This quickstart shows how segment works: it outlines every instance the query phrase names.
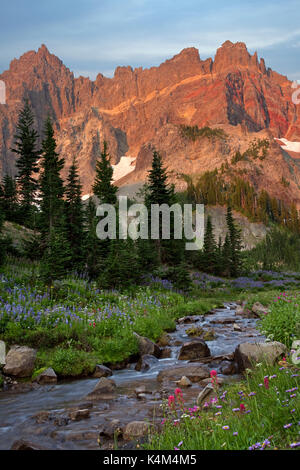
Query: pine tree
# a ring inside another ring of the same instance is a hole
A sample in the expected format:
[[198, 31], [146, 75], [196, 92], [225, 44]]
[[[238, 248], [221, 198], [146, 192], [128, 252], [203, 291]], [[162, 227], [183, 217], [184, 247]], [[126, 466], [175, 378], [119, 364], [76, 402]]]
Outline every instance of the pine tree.
[[231, 250], [230, 239], [228, 233], [227, 233], [225, 237], [224, 243], [222, 247], [221, 256], [221, 274], [227, 277], [230, 276], [231, 256]]
[[236, 227], [235, 222], [232, 215], [232, 211], [230, 206], [227, 207], [226, 221], [229, 234], [230, 248], [230, 276], [235, 277], [241, 272], [242, 266], [242, 257], [241, 248], [242, 250], [241, 230]]
[[41, 225], [40, 229], [41, 233], [42, 244], [44, 248], [43, 265], [43, 275], [50, 285], [54, 279], [58, 279], [63, 276], [70, 261], [71, 254], [66, 233], [66, 222], [64, 212], [64, 188], [62, 179], [60, 173], [64, 165], [64, 159], [59, 157], [56, 151], [56, 144], [53, 127], [49, 117], [45, 124], [45, 137], [42, 143], [42, 153], [41, 166], [42, 172], [40, 177], [41, 219]]
[[18, 203], [16, 183], [15, 179], [8, 175], [3, 178], [3, 184], [2, 193], [0, 196], [1, 204], [4, 216], [5, 219], [12, 222], [18, 222]]
[[96, 174], [94, 183], [93, 188], [94, 195], [98, 197], [100, 203], [103, 203], [115, 205], [117, 201], [117, 194], [118, 188], [112, 184], [113, 180], [113, 169], [111, 165], [109, 155], [107, 152], [107, 144], [104, 140], [103, 149], [99, 159], [96, 164]]
[[84, 257], [84, 243], [85, 239], [84, 228], [84, 218], [82, 198], [81, 199], [82, 191], [82, 187], [80, 181], [76, 160], [74, 159], [70, 168], [65, 189], [65, 196], [66, 200], [65, 204], [66, 216], [66, 230], [70, 248], [72, 269], [80, 271], [83, 269]]
[[34, 205], [37, 187], [37, 181], [33, 176], [38, 173], [38, 161], [40, 153], [37, 147], [38, 134], [34, 128], [34, 116], [28, 100], [25, 100], [25, 104], [19, 115], [19, 118], [17, 126], [17, 132], [15, 136], [15, 147], [11, 150], [18, 155], [16, 165], [18, 172], [18, 182], [20, 189], [20, 196], [22, 219], [23, 223], [29, 226], [33, 225], [31, 219], [33, 211], [35, 211], [35, 205]]

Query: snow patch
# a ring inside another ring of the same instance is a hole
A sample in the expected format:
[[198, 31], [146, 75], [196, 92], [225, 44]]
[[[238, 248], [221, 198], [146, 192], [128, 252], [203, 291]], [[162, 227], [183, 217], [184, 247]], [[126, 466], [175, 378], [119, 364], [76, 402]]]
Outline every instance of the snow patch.
[[114, 169], [113, 176], [113, 181], [117, 181], [123, 177], [135, 170], [135, 166], [133, 163], [136, 159], [133, 157], [122, 156], [118, 164], [116, 165], [112, 165], [113, 171]]
[[88, 198], [92, 195], [89, 194], [84, 195], [82, 197], [82, 201], [86, 201], [88, 199], [90, 199]]
[[284, 145], [280, 144], [281, 148], [287, 151], [291, 151], [296, 153], [300, 153], [300, 142], [292, 142], [284, 138], [276, 139], [277, 141], [281, 141], [283, 144]]

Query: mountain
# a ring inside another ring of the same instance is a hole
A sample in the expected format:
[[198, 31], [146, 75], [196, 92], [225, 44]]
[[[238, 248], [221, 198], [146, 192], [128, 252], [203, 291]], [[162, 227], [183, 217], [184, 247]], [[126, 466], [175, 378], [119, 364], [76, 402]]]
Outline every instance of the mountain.
[[[132, 184], [145, 180], [151, 162], [153, 147], [160, 151], [169, 170], [173, 170], [174, 180], [177, 173], [200, 173], [220, 167], [227, 162], [234, 172], [249, 180], [259, 189], [267, 189], [271, 195], [295, 203], [300, 209], [300, 148], [295, 143], [300, 141], [300, 106], [292, 103], [292, 82], [285, 77], [266, 67], [264, 60], [250, 54], [244, 43], [226, 41], [217, 51], [214, 59], [201, 60], [198, 50], [194, 48], [185, 49], [159, 66], [148, 69], [125, 67], [117, 67], [113, 78], [107, 78], [99, 73], [94, 82], [84, 77], [75, 78], [71, 71], [43, 45], [36, 51], [29, 51], [19, 58], [12, 61], [8, 70], [2, 73], [0, 77], [6, 84], [7, 96], [6, 105], [0, 105], [0, 173], [14, 172], [15, 155], [10, 151], [18, 115], [24, 97], [28, 97], [36, 115], [38, 132], [42, 134], [44, 120], [48, 114], [54, 119], [59, 153], [66, 158], [66, 172], [74, 155], [78, 158], [80, 171], [85, 193], [89, 193], [93, 179], [95, 163], [104, 139], [108, 141], [113, 164], [118, 165], [123, 155], [136, 158], [135, 163], [122, 160], [122, 169], [119, 173], [118, 185]], [[236, 151], [245, 152], [254, 140], [267, 138], [271, 143], [265, 159], [241, 160], [232, 167], [231, 160]], [[181, 125], [216, 128], [224, 129], [224, 136], [220, 138], [185, 139], [180, 130]]]

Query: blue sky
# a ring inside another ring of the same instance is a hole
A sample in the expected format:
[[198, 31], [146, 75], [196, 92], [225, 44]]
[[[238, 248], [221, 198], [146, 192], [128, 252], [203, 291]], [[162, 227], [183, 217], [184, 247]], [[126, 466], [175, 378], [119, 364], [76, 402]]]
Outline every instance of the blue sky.
[[26, 0], [1, 0], [0, 9], [0, 72], [7, 69], [11, 60], [29, 50], [36, 49], [43, 43], [67, 65], [77, 75], [90, 76], [93, 80], [99, 72], [111, 77], [116, 66], [125, 65], [149, 67], [160, 63], [176, 54], [183, 48], [193, 46], [199, 49], [201, 58], [213, 57], [217, 48], [228, 39], [233, 42], [242, 41], [246, 43], [251, 53], [257, 50], [259, 57], [264, 57], [268, 66], [292, 79], [300, 79], [300, 0], [268, 0], [264, 1], [252, 0], [218, 0], [213, 2], [197, 0]]

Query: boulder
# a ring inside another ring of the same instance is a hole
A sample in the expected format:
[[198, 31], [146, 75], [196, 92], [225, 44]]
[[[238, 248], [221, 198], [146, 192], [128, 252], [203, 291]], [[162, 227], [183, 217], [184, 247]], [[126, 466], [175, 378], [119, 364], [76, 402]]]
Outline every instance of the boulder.
[[170, 342], [170, 338], [171, 339], [169, 335], [164, 333], [160, 338], [157, 344], [158, 344], [159, 347], [164, 347], [169, 346]]
[[199, 321], [199, 317], [195, 316], [184, 316], [186, 317], [182, 317], [177, 320], [177, 323], [182, 324], [190, 323], [194, 323]]
[[198, 406], [202, 405], [204, 402], [208, 401], [212, 398], [216, 397], [216, 393], [212, 384], [210, 383], [205, 386], [205, 387], [199, 394], [196, 402]]
[[233, 328], [234, 331], [240, 331], [238, 332], [242, 331], [241, 327], [236, 323], [234, 323]]
[[33, 443], [29, 441], [23, 440], [18, 440], [14, 442], [11, 447], [11, 450], [22, 450], [20, 451], [29, 450], [46, 450], [48, 449], [44, 447], [39, 445], [40, 444]]
[[159, 358], [161, 354], [161, 349], [153, 342], [147, 338], [141, 336], [136, 333], [134, 333], [138, 341], [139, 355], [142, 356], [146, 355], [146, 354], [155, 356], [155, 357]]
[[36, 350], [25, 346], [13, 346], [9, 351], [6, 357], [6, 363], [3, 370], [5, 374], [17, 377], [31, 377], [33, 372], [36, 358]]
[[146, 354], [141, 357], [136, 365], [135, 370], [143, 372], [145, 372], [151, 368], [152, 366], [158, 362], [158, 360], [155, 356]]
[[90, 394], [88, 394], [86, 398], [92, 400], [111, 399], [115, 398], [116, 384], [112, 379], [107, 379], [109, 378], [102, 377], [97, 384], [94, 389]]
[[225, 362], [223, 365], [222, 363], [221, 372], [224, 375], [235, 375], [233, 374], [237, 373], [237, 368], [234, 362]]
[[263, 315], [268, 313], [269, 311], [269, 309], [261, 304], [260, 302], [255, 302], [252, 307], [252, 312], [258, 317], [262, 316]]
[[180, 380], [182, 376], [186, 376], [192, 382], [199, 382], [204, 379], [209, 377], [210, 375], [209, 369], [205, 367], [201, 364], [192, 364], [194, 365], [189, 365], [167, 369], [160, 372], [157, 377], [158, 382], [163, 382], [164, 380], [175, 381]]
[[213, 329], [209, 329], [205, 331], [204, 332], [202, 336], [203, 340], [206, 341], [214, 341], [212, 340], [216, 339], [216, 334], [214, 330]]
[[171, 348], [167, 347], [163, 349], [161, 353], [161, 357], [159, 358], [163, 359], [170, 358], [172, 354], [172, 352]]
[[150, 424], [146, 422], [142, 421], [133, 421], [126, 425], [124, 432], [124, 439], [126, 440], [130, 440], [140, 438], [147, 435], [149, 431], [150, 427]]
[[113, 419], [113, 420], [106, 424], [105, 423], [103, 427], [100, 431], [99, 436], [101, 442], [101, 438], [108, 439], [121, 438], [123, 435], [123, 429], [121, 423], [118, 419]]
[[257, 363], [264, 361], [272, 365], [283, 355], [287, 353], [287, 349], [286, 346], [279, 342], [257, 342], [253, 343], [243, 343], [237, 346], [234, 354], [236, 362], [238, 366], [238, 370], [241, 372], [248, 368], [250, 368]]
[[204, 332], [203, 328], [201, 327], [191, 327], [186, 330], [186, 334], [189, 336], [194, 337], [201, 337]]
[[73, 421], [78, 421], [89, 418], [90, 414], [90, 410], [88, 409], [78, 409], [80, 410], [75, 410], [70, 412], [69, 415], [70, 419]]
[[95, 378], [99, 378], [112, 376], [113, 374], [112, 370], [109, 368], [103, 365], [96, 365], [95, 372], [94, 370], [93, 377]]
[[183, 387], [188, 387], [192, 386], [192, 384], [191, 380], [186, 377], [187, 376], [182, 376], [180, 380], [177, 382], [178, 386]]
[[207, 345], [204, 340], [198, 339], [196, 340], [190, 341], [183, 344], [180, 350], [178, 358], [180, 360], [196, 360], [201, 358], [210, 356], [210, 351]]
[[57, 383], [57, 376], [52, 368], [47, 368], [47, 369], [39, 374], [35, 379], [35, 381], [41, 385], [48, 384], [53, 384]]

